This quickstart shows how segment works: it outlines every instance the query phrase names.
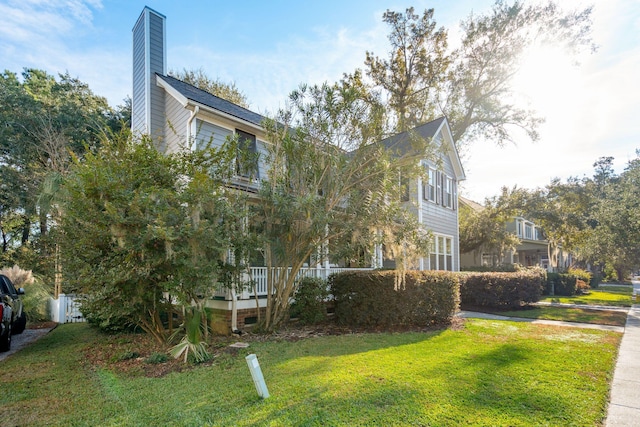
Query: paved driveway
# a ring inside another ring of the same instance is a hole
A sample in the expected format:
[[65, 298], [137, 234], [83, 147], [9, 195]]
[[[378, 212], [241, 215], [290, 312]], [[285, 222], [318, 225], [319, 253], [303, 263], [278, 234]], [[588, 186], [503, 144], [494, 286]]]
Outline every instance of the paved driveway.
[[0, 352], [0, 361], [1, 361], [45, 335], [52, 329], [50, 328], [45, 328], [43, 329], [26, 329], [22, 334], [14, 335], [12, 336], [11, 350], [6, 352]]

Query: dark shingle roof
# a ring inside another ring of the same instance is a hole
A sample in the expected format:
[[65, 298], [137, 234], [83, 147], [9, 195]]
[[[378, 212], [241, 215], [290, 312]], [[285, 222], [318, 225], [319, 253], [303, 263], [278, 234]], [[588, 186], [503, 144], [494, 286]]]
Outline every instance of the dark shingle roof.
[[441, 117], [416, 127], [410, 130], [394, 135], [383, 140], [381, 142], [386, 148], [399, 155], [405, 154], [412, 149], [411, 139], [410, 136], [413, 135], [419, 136], [425, 138], [433, 138], [445, 119], [445, 117]]
[[186, 98], [190, 100], [251, 123], [257, 125], [261, 125], [265, 117], [259, 114], [226, 100], [211, 94], [194, 86], [170, 76], [157, 75]]

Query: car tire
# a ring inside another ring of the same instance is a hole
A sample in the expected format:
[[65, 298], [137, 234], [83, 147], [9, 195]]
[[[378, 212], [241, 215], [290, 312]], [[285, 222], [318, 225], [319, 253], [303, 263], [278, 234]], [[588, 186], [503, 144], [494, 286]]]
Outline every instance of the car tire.
[[21, 315], [16, 321], [13, 328], [13, 334], [20, 334], [25, 331], [27, 320], [26, 315], [27, 314], [23, 311]]
[[0, 337], [0, 352], [5, 352], [10, 350], [12, 337], [12, 327], [11, 322], [8, 326], [8, 330], [5, 332], [7, 332], [4, 337]]

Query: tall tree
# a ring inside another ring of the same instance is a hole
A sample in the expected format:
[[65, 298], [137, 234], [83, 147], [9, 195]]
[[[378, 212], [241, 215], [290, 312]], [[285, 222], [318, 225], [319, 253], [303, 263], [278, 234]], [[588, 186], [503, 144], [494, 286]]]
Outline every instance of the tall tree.
[[[66, 74], [59, 75], [57, 79], [41, 70], [25, 68], [20, 79], [16, 73], [6, 71], [0, 75], [0, 176], [3, 186], [13, 194], [10, 198], [4, 197], [0, 214], [0, 224], [2, 228], [4, 257], [10, 257], [13, 262], [17, 261], [16, 256], [26, 253], [33, 247], [30, 243], [37, 243], [36, 250], [40, 256], [31, 258], [41, 264], [50, 259], [51, 251], [48, 245], [49, 211], [50, 203], [40, 204], [44, 184], [51, 176], [63, 174], [69, 165], [71, 153], [81, 156], [87, 148], [95, 147], [99, 140], [98, 136], [107, 125], [107, 119], [112, 112], [105, 99], [94, 94], [86, 84]], [[53, 269], [39, 265], [29, 265], [40, 274], [50, 274]], [[16, 245], [21, 246], [23, 250], [16, 251]], [[21, 220], [19, 225], [15, 222], [18, 216]]]
[[383, 21], [390, 26], [389, 40], [391, 44], [389, 59], [379, 58], [370, 52], [366, 53], [365, 65], [370, 78], [388, 94], [390, 107], [395, 114], [396, 130], [400, 132], [412, 127], [424, 116], [427, 121], [435, 117], [436, 112], [434, 108], [437, 94], [445, 81], [450, 60], [446, 53], [447, 45], [447, 31], [442, 27], [438, 28], [434, 19], [434, 9], [426, 9], [422, 15], [415, 14], [413, 7], [409, 7], [405, 14], [388, 10], [383, 15]]
[[640, 190], [640, 162], [638, 158], [631, 160], [623, 173], [618, 175], [613, 168], [613, 157], [602, 157], [594, 163], [594, 175], [590, 178], [569, 178], [565, 183], [555, 180], [545, 188], [530, 193], [526, 207], [529, 216], [542, 226], [551, 242], [574, 254], [578, 262], [587, 263], [595, 267], [606, 268], [621, 280], [634, 268], [640, 266], [640, 238], [640, 217], [638, 213]]
[[250, 106], [245, 94], [237, 88], [235, 82], [227, 83], [222, 81], [218, 78], [214, 79], [209, 76], [201, 68], [197, 70], [192, 70], [184, 69], [180, 71], [169, 70], [169, 75], [186, 82], [210, 93], [214, 95], [241, 106], [248, 109]]
[[513, 140], [514, 128], [522, 129], [534, 140], [538, 139], [537, 129], [543, 119], [534, 112], [513, 103], [511, 79], [517, 71], [524, 52], [533, 44], [544, 41], [558, 43], [572, 51], [587, 47], [593, 48], [590, 36], [590, 8], [578, 11], [565, 12], [552, 2], [545, 4], [526, 4], [517, 0], [512, 4], [497, 0], [490, 12], [484, 15], [472, 15], [461, 24], [463, 37], [459, 47], [451, 52], [447, 51], [447, 33], [443, 28], [437, 29], [433, 10], [427, 10], [420, 16], [411, 7], [404, 13], [387, 11], [382, 18], [390, 27], [389, 39], [391, 46], [389, 59], [381, 59], [368, 52], [365, 63], [366, 72], [373, 82], [373, 90], [380, 90], [388, 99], [389, 107], [395, 114], [395, 131], [401, 131], [416, 124], [434, 119], [439, 115], [447, 115], [455, 141], [460, 144], [475, 137], [483, 137], [500, 144]]

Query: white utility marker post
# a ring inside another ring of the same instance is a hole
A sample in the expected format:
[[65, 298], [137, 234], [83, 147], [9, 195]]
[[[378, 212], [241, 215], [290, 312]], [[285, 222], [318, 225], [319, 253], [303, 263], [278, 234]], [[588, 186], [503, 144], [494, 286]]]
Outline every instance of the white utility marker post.
[[258, 394], [261, 398], [265, 399], [269, 397], [269, 393], [257, 358], [256, 354], [250, 354], [245, 358], [247, 362], [250, 371]]

